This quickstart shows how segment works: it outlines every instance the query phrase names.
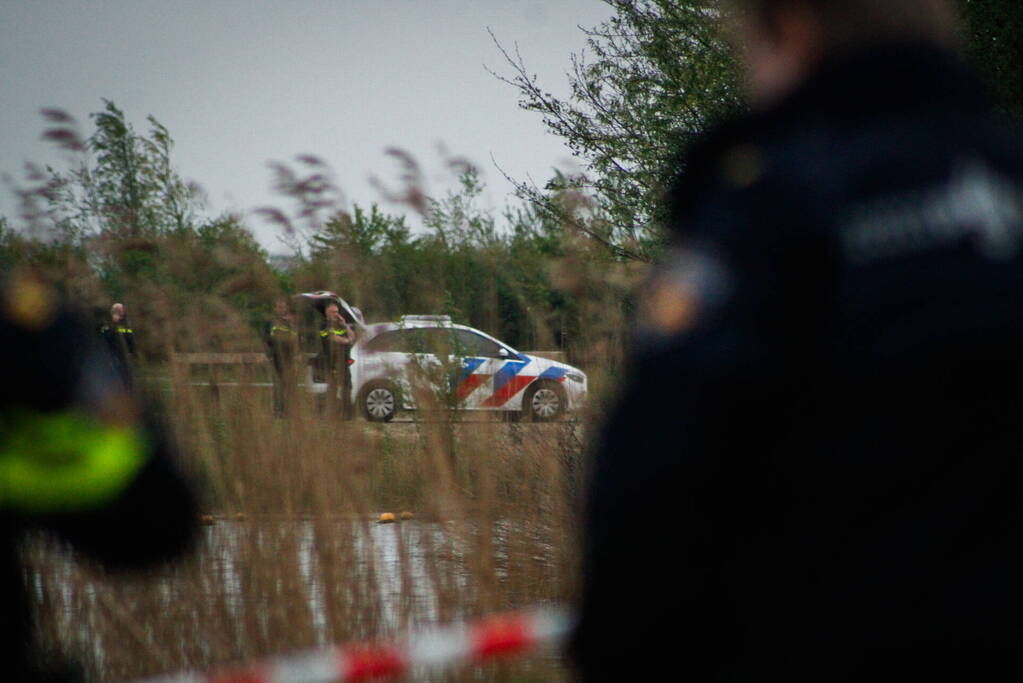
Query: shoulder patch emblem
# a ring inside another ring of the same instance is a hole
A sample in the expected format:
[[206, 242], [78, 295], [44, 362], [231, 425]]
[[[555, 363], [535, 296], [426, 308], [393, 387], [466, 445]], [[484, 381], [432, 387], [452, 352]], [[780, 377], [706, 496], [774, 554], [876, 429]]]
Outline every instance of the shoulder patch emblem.
[[19, 275], [13, 278], [4, 294], [3, 309], [4, 315], [13, 323], [24, 329], [35, 332], [43, 330], [51, 324], [56, 317], [58, 309], [56, 293], [48, 286], [31, 276]]
[[657, 333], [664, 336], [674, 336], [688, 331], [696, 322], [699, 312], [700, 306], [697, 294], [692, 286], [665, 278], [661, 278], [653, 283], [649, 296], [644, 304], [644, 319], [647, 326]]
[[671, 337], [686, 333], [696, 326], [708, 310], [718, 308], [726, 299], [730, 288], [728, 271], [717, 259], [702, 251], [687, 249], [674, 249], [651, 281], [641, 306], [640, 323], [647, 333], [657, 337]]

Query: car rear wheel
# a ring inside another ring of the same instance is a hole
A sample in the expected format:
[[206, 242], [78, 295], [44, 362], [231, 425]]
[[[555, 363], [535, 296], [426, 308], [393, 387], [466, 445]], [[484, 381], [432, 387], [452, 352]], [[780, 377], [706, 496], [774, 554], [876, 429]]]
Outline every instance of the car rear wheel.
[[392, 383], [381, 381], [375, 381], [367, 384], [360, 393], [359, 405], [367, 420], [377, 422], [390, 422], [397, 413], [400, 405], [398, 392]]
[[534, 422], [543, 422], [555, 420], [563, 415], [567, 408], [567, 397], [561, 386], [550, 382], [541, 382], [531, 385], [524, 397], [523, 406], [523, 415]]

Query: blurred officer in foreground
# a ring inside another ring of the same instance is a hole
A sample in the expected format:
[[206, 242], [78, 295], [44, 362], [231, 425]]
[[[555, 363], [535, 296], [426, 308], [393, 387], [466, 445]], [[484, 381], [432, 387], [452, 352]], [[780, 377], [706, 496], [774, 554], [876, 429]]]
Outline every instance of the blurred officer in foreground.
[[179, 555], [193, 539], [198, 521], [194, 494], [171, 461], [171, 447], [160, 429], [138, 407], [102, 352], [91, 345], [90, 336], [63, 310], [50, 288], [26, 276], [0, 284], [0, 366], [0, 424], [0, 616], [0, 679], [7, 681], [74, 681], [71, 671], [41, 657], [32, 642], [31, 601], [19, 555], [19, 543], [27, 529], [46, 528], [109, 568], [138, 568]]
[[733, 2], [753, 113], [725, 124], [687, 154], [685, 170], [669, 195], [675, 244], [647, 286], [630, 376], [598, 442], [589, 492], [581, 621], [572, 648], [587, 680], [761, 681], [766, 680], [1018, 680], [1023, 674], [1023, 495], [1020, 437], [1023, 345], [1023, 141], [991, 112], [976, 80], [957, 58], [951, 8], [940, 0], [746, 0]]

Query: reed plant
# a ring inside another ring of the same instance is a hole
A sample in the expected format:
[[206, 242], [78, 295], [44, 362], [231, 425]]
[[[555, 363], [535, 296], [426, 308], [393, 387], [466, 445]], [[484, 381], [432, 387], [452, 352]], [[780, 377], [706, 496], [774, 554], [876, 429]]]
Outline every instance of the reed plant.
[[[213, 402], [209, 388], [184, 384], [166, 389], [167, 411], [189, 468], [206, 489], [206, 523], [201, 544], [187, 561], [145, 576], [111, 576], [72, 561], [59, 547], [40, 539], [29, 550], [44, 638], [83, 659], [96, 680], [119, 680], [181, 669], [212, 669], [236, 662], [343, 641], [394, 638], [411, 628], [510, 609], [570, 601], [573, 591], [576, 557], [577, 491], [585, 422], [515, 423], [467, 415], [425, 414], [415, 421], [375, 424], [359, 420], [345, 422], [318, 415], [311, 400], [285, 418], [273, 418], [268, 390], [246, 386], [225, 391]], [[555, 680], [565, 677], [560, 660], [541, 657], [506, 668], [464, 673], [468, 677]], [[412, 517], [387, 526], [377, 523], [381, 512], [412, 513]]]

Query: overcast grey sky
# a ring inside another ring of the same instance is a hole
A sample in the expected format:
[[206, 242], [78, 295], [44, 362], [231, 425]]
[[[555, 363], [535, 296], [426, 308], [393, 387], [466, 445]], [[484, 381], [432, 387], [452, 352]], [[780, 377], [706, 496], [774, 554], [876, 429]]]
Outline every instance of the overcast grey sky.
[[[428, 190], [437, 195], [445, 190], [443, 163], [437, 149], [440, 142], [454, 155], [467, 157], [481, 168], [489, 187], [488, 204], [499, 209], [511, 188], [491, 163], [491, 156], [513, 176], [547, 180], [555, 166], [566, 167], [571, 156], [560, 140], [546, 133], [538, 116], [518, 109], [516, 91], [487, 74], [484, 64], [503, 73], [508, 71], [485, 29], [489, 27], [508, 48], [517, 43], [527, 65], [549, 91], [566, 94], [570, 55], [584, 49], [585, 37], [577, 26], [593, 26], [611, 15], [608, 6], [599, 0], [204, 0], [181, 2], [163, 0], [0, 0], [0, 173], [18, 176], [25, 161], [55, 163], [61, 157], [41, 140], [41, 107], [60, 107], [76, 117], [87, 131], [88, 114], [102, 108], [102, 98], [113, 100], [142, 133], [149, 113], [167, 126], [176, 142], [174, 161], [181, 175], [206, 189], [212, 210], [248, 211], [265, 205], [287, 205], [271, 192], [267, 162], [312, 152], [330, 163], [349, 200], [366, 205], [381, 198], [366, 180], [372, 174], [386, 180], [396, 178], [396, 165], [382, 153], [391, 145], [409, 150], [430, 172]], [[276, 252], [273, 230], [255, 215], [245, 220], [264, 244]], [[9, 189], [1, 189], [0, 213], [13, 217], [16, 211]]]

